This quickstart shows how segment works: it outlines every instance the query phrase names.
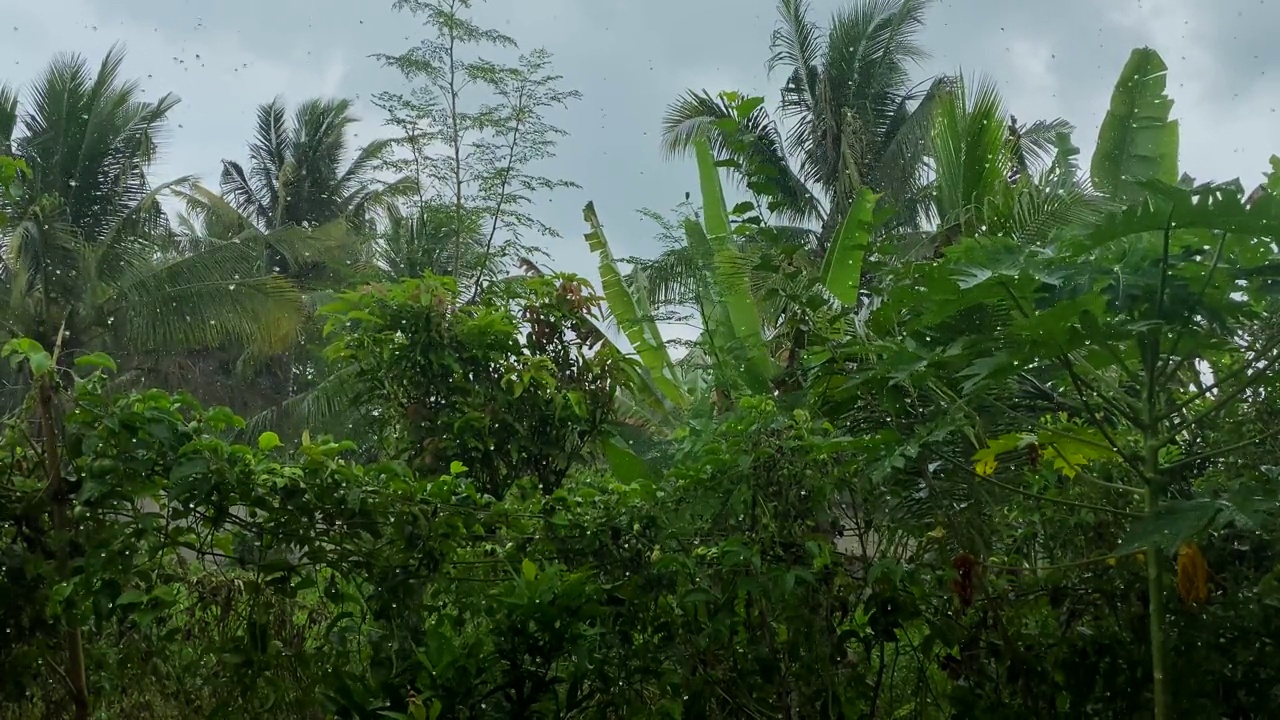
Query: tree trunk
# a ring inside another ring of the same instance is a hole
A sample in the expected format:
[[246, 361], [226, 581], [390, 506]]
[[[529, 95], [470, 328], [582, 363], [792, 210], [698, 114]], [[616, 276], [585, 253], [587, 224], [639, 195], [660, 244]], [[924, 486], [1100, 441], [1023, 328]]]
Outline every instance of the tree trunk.
[[[61, 469], [59, 446], [59, 435], [54, 415], [54, 395], [50, 376], [46, 375], [34, 378], [36, 385], [39, 432], [45, 457], [47, 485], [51, 504], [50, 509], [56, 553], [57, 576], [64, 581], [70, 577], [70, 536], [72, 532], [70, 498]], [[68, 602], [72, 604], [69, 623], [64, 633], [64, 641], [66, 652], [66, 667], [64, 672], [74, 707], [75, 720], [88, 720], [90, 712], [83, 644], [78, 620], [75, 616], [73, 597], [69, 597]]]

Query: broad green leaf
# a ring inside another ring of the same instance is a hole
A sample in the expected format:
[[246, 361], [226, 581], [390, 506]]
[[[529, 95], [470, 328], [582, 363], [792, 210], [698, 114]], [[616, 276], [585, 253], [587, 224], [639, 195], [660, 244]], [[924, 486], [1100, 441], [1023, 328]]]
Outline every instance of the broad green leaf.
[[695, 140], [695, 147], [703, 205], [703, 219], [707, 241], [712, 252], [715, 284], [719, 291], [718, 301], [723, 304], [732, 325], [732, 332], [736, 350], [743, 353], [747, 377], [753, 389], [762, 392], [767, 390], [776, 368], [764, 342], [762, 327], [755, 300], [750, 291], [749, 279], [743, 271], [739, 253], [731, 239], [731, 228], [724, 194], [714, 156], [707, 139], [700, 137]]
[[651, 479], [652, 474], [648, 466], [621, 438], [611, 437], [602, 440], [602, 448], [606, 459], [613, 473], [618, 480], [629, 483], [645, 479]]
[[[625, 358], [619, 367], [625, 375], [623, 390], [617, 397], [620, 418], [642, 418], [644, 423], [652, 427], [671, 427], [674, 406], [656, 386], [654, 377], [647, 372], [639, 361], [632, 358]], [[684, 397], [690, 397], [689, 393], [682, 389]], [[607, 336], [604, 340], [612, 345]], [[677, 383], [677, 387], [684, 387]]]
[[118, 606], [143, 603], [149, 598], [146, 592], [136, 590], [129, 590], [121, 594], [115, 601], [115, 605]]
[[52, 366], [52, 358], [50, 354], [44, 351], [40, 351], [27, 356], [32, 375], [38, 377], [47, 373]]
[[1132, 525], [1129, 532], [1116, 550], [1117, 555], [1152, 546], [1163, 549], [1173, 548], [1207, 528], [1222, 508], [1218, 503], [1204, 498], [1186, 501], [1172, 501], [1161, 507], [1157, 512], [1143, 517]]
[[702, 199], [703, 220], [706, 232], [709, 238], [720, 236], [728, 236], [731, 231], [729, 212], [713, 153], [706, 139], [700, 137], [695, 142], [695, 149], [699, 173], [699, 183]]
[[1170, 118], [1173, 101], [1165, 94], [1167, 67], [1157, 52], [1149, 48], [1138, 48], [1132, 52], [1113, 91], [1110, 107], [1102, 123], [1091, 165], [1091, 173], [1094, 186], [1106, 194], [1123, 201], [1130, 201], [1143, 196], [1142, 190], [1133, 186], [1134, 181], [1156, 179], [1172, 184], [1178, 181], [1179, 124]]
[[30, 338], [20, 337], [7, 341], [0, 351], [0, 355], [10, 358], [11, 364], [16, 368], [24, 358], [29, 365], [33, 376], [39, 376], [47, 372], [52, 365], [52, 356], [36, 341]]
[[821, 272], [821, 281], [824, 287], [843, 303], [852, 306], [857, 304], [864, 258], [875, 229], [874, 212], [879, 195], [864, 187], [854, 199], [825, 256]]
[[260, 450], [265, 451], [269, 451], [280, 445], [281, 441], [277, 433], [268, 430], [260, 435], [257, 443]]
[[634, 272], [635, 282], [633, 287], [627, 286], [631, 292], [637, 314], [636, 321], [640, 324], [643, 335], [650, 343], [655, 343], [656, 352], [654, 354], [664, 370], [668, 372], [673, 364], [667, 351], [666, 346], [654, 317], [653, 308], [646, 291], [648, 285], [647, 276], [643, 268], [637, 267]]
[[210, 466], [208, 457], [201, 455], [194, 455], [174, 464], [170, 472], [169, 479], [170, 483], [179, 483], [191, 477], [207, 472]]
[[695, 218], [687, 217], [684, 222], [686, 239], [697, 261], [702, 264], [706, 271], [698, 294], [700, 317], [712, 355], [718, 356], [722, 348], [728, 349], [734, 342], [734, 328], [725, 303], [721, 301], [722, 289], [715, 284], [714, 261], [714, 250], [702, 225]]
[[1238, 253], [1242, 244], [1252, 244], [1255, 238], [1265, 238], [1280, 235], [1280, 198], [1264, 197], [1251, 204], [1246, 204], [1242, 189], [1227, 184], [1207, 186], [1191, 190], [1160, 181], [1135, 181], [1136, 191], [1144, 193], [1147, 202], [1134, 204], [1103, 215], [1082, 239], [1090, 247], [1098, 247], [1126, 237], [1176, 228], [1183, 230], [1209, 230], [1230, 233], [1231, 248]]
[[647, 285], [647, 279], [643, 268], [636, 268], [636, 282], [633, 296], [637, 313], [636, 319], [641, 324], [645, 337], [656, 343], [658, 362], [663, 363], [661, 373], [655, 374], [650, 370], [652, 382], [672, 405], [679, 407], [687, 404], [688, 395], [676, 380], [677, 375], [663, 339], [654, 317], [654, 311], [645, 289]]
[[114, 360], [108, 354], [101, 352], [96, 352], [76, 358], [75, 366], [86, 367], [84, 366], [108, 369], [112, 371], [117, 371], [117, 366]]
[[665, 342], [658, 333], [656, 324], [642, 316], [636, 298], [624, 280], [613, 256], [593, 203], [588, 202], [583, 211], [583, 216], [590, 229], [584, 236], [591, 251], [597, 255], [602, 288], [611, 312], [639, 358], [652, 377], [655, 384], [672, 404], [683, 405], [685, 400], [683, 394], [671, 379], [674, 375], [672, 362], [667, 351]]
[[522, 561], [521, 567], [522, 575], [526, 581], [533, 581], [537, 575], [537, 565], [527, 558]]

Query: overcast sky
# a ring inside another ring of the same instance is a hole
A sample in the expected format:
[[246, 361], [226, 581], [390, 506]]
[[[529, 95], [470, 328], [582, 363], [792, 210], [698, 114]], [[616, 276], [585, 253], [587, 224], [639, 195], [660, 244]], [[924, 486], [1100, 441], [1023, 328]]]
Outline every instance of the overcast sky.
[[[122, 41], [128, 49], [127, 74], [141, 79], [150, 97], [172, 90], [183, 99], [173, 115], [172, 137], [156, 180], [197, 172], [215, 187], [220, 158], [244, 158], [255, 106], [281, 93], [290, 103], [317, 95], [353, 96], [360, 100], [362, 141], [383, 133], [368, 95], [397, 85], [398, 77], [367, 56], [374, 52], [400, 52], [424, 35], [414, 19], [391, 10], [391, 0], [2, 0], [0, 61], [7, 82], [26, 86], [57, 50], [79, 51], [96, 63], [113, 42]], [[1147, 44], [1158, 50], [1171, 68], [1170, 90], [1182, 125], [1182, 168], [1200, 179], [1241, 177], [1248, 187], [1258, 183], [1272, 153], [1280, 152], [1280, 51], [1274, 36], [1280, 24], [1280, 1], [1225, 0], [1213, 10], [1196, 0], [938, 0], [923, 41], [934, 56], [920, 74], [960, 70], [989, 74], [1001, 84], [1010, 110], [1023, 120], [1061, 116], [1077, 124], [1076, 142], [1088, 157], [1113, 83], [1131, 48]], [[551, 50], [566, 87], [580, 90], [584, 99], [552, 119], [571, 133], [544, 173], [577, 181], [583, 190], [564, 191], [539, 203], [537, 214], [565, 235], [549, 247], [557, 268], [597, 277], [582, 238], [581, 206], [593, 198], [618, 255], [653, 253], [652, 228], [633, 211], [642, 207], [670, 209], [697, 185], [691, 161], [665, 161], [657, 150], [659, 123], [665, 105], [686, 88], [738, 89], [776, 101], [779, 79], [766, 76], [769, 34], [775, 22], [775, 0], [477, 0], [477, 20], [514, 36], [525, 49], [541, 46]], [[812, 0], [815, 17], [823, 23], [842, 0]]]

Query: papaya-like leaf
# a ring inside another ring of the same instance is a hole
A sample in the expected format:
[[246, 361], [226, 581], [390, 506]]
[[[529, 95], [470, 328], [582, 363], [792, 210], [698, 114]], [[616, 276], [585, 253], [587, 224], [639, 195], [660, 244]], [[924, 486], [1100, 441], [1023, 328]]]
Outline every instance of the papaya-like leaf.
[[1123, 554], [1149, 547], [1154, 547], [1164, 550], [1175, 548], [1181, 543], [1206, 529], [1222, 509], [1219, 503], [1206, 499], [1172, 501], [1134, 523], [1116, 550], [1116, 554]]

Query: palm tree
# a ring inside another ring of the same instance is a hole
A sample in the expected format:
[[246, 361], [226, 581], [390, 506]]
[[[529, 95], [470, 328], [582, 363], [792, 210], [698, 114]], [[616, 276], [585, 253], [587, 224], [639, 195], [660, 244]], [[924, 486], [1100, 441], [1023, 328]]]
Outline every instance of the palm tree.
[[900, 245], [922, 239], [924, 248], [935, 254], [961, 237], [999, 234], [1028, 244], [1044, 242], [1054, 230], [1090, 220], [1101, 208], [1102, 199], [1093, 192], [1074, 159], [1078, 151], [1070, 142], [1071, 124], [1061, 119], [1022, 124], [1008, 112], [994, 82], [984, 77], [954, 79], [935, 100], [929, 129], [928, 182], [921, 213], [932, 229], [900, 238]]
[[[663, 121], [663, 150], [672, 156], [690, 152], [697, 137], [705, 138], [717, 156], [736, 162], [739, 178], [778, 220], [796, 225], [773, 225], [742, 240], [746, 257], [755, 257], [784, 245], [801, 245], [811, 251], [804, 254], [789, 253], [790, 261], [817, 270], [858, 193], [868, 189], [880, 193], [894, 212], [880, 225], [882, 234], [919, 230], [927, 201], [926, 164], [931, 107], [949, 81], [943, 77], [912, 85], [912, 66], [928, 56], [917, 41], [929, 0], [863, 0], [834, 14], [826, 33], [810, 19], [807, 0], [779, 0], [780, 23], [772, 35], [769, 69], [786, 71], [779, 111], [787, 126], [775, 121], [760, 102], [690, 90], [669, 107]], [[692, 294], [691, 280], [700, 276], [699, 261], [688, 246], [679, 246], [642, 265], [652, 302], [659, 307]], [[767, 325], [780, 326], [796, 289], [775, 270], [760, 268], [751, 277], [753, 291], [774, 298], [761, 309]]]
[[[187, 211], [178, 219], [181, 242], [198, 245], [211, 239], [233, 240], [257, 249], [262, 267], [289, 278], [307, 292], [309, 313], [324, 304], [332, 291], [375, 269], [368, 261], [381, 216], [393, 211], [393, 201], [413, 188], [409, 178], [383, 183], [375, 175], [392, 150], [389, 140], [376, 140], [353, 150], [349, 132], [356, 120], [350, 99], [311, 99], [300, 104], [290, 117], [281, 98], [259, 105], [247, 165], [224, 159], [219, 194], [193, 182], [177, 192]], [[316, 382], [317, 362], [304, 351], [310, 340], [319, 343], [318, 328], [308, 326], [297, 336], [294, 351], [264, 358], [230, 347], [186, 357], [179, 372], [188, 377], [203, 369], [201, 384], [209, 397], [234, 404], [244, 412], [256, 412], [279, 404]], [[249, 394], [243, 391], [247, 383], [256, 389]]]
[[163, 352], [231, 343], [266, 349], [281, 346], [293, 333], [302, 317], [302, 298], [286, 280], [261, 271], [258, 254], [238, 243], [212, 242], [188, 251], [175, 247], [157, 196], [186, 177], [153, 187], [146, 172], [159, 153], [168, 115], [179, 99], [167, 94], [152, 102], [141, 101], [138, 83], [119, 77], [125, 53], [118, 45], [110, 50], [94, 73], [81, 55], [58, 55], [28, 92], [26, 107], [20, 108], [18, 93], [7, 86], [0, 87], [0, 150], [24, 161], [29, 169], [17, 199], [6, 199], [0, 211], [8, 220], [0, 232], [0, 332], [6, 339], [26, 335], [51, 348], [60, 344], [67, 355], [102, 349], [137, 360]]
[[772, 179], [780, 202], [775, 208], [787, 220], [816, 223], [821, 229], [816, 239], [820, 251], [826, 247], [859, 187], [868, 187], [887, 196], [897, 211], [888, 229], [917, 227], [922, 186], [929, 101], [943, 80], [912, 84], [912, 68], [928, 55], [917, 42], [929, 0], [862, 0], [835, 13], [825, 34], [810, 18], [807, 0], [779, 0], [780, 23], [772, 35], [770, 71], [782, 70], [788, 75], [781, 92], [780, 115], [790, 126], [785, 130], [759, 105], [740, 121], [729, 106], [703, 92], [690, 91], [670, 106], [664, 119], [663, 148], [671, 154], [688, 152], [693, 136], [706, 133], [718, 155], [731, 157]]
[[310, 99], [298, 105], [291, 122], [283, 102], [279, 97], [258, 107], [255, 133], [249, 145], [250, 160], [247, 167], [233, 160], [224, 160], [221, 176], [221, 195], [227, 207], [217, 208], [207, 192], [187, 205], [207, 222], [214, 217], [223, 229], [233, 231], [255, 230], [267, 238], [267, 262], [273, 270], [300, 280], [314, 280], [335, 248], [319, 246], [306, 253], [304, 246], [273, 242], [275, 235], [291, 228], [311, 231], [312, 239], [319, 239], [315, 229], [331, 227], [330, 240], [345, 233], [345, 260], [351, 260], [359, 241], [371, 236], [377, 217], [398, 197], [412, 189], [412, 179], [403, 178], [384, 184], [374, 176], [392, 151], [392, 142], [381, 138], [351, 151], [349, 127], [357, 121], [350, 99]]
[[[735, 162], [740, 180], [784, 222], [799, 223], [802, 227], [771, 226], [767, 235], [744, 238], [744, 250], [753, 243], [766, 252], [780, 243], [813, 247], [813, 258], [791, 255], [796, 261], [820, 264], [855, 198], [867, 190], [880, 194], [878, 205], [886, 215], [878, 225], [876, 251], [883, 256], [926, 253], [947, 242], [937, 230], [958, 231], [952, 217], [963, 192], [972, 200], [993, 186], [960, 188], [976, 179], [955, 154], [957, 147], [994, 138], [997, 152], [972, 147], [968, 159], [991, 165], [978, 169], [1007, 186], [1045, 164], [1071, 126], [1061, 119], [1022, 124], [1006, 114], [994, 87], [982, 80], [970, 89], [962, 77], [940, 76], [913, 83], [912, 68], [928, 56], [917, 40], [930, 0], [862, 0], [836, 13], [825, 31], [811, 20], [807, 0], [780, 0], [769, 69], [786, 71], [779, 110], [783, 123], [775, 122], [760, 102], [690, 91], [670, 106], [664, 119], [663, 148], [669, 155], [688, 152], [695, 137], [706, 137], [718, 156]], [[698, 263], [688, 247], [677, 246], [643, 265], [651, 300], [659, 308], [690, 296], [690, 279], [698, 276]], [[938, 129], [938, 122], [970, 117], [952, 112], [972, 100], [977, 102], [975, 117], [993, 118], [997, 123], [957, 145], [951, 132], [967, 132], [970, 126]], [[777, 274], [764, 271], [752, 278], [757, 289], [779, 288]], [[780, 321], [787, 308], [780, 303], [765, 314]]]
[[453, 274], [457, 253], [457, 280], [463, 288], [485, 273], [492, 275], [499, 272], [503, 264], [500, 256], [486, 251], [486, 232], [480, 217], [473, 215], [462, 217], [461, 238], [454, 207], [428, 203], [406, 211], [398, 207], [390, 209], [386, 216], [386, 221], [367, 248], [366, 257], [372, 266], [392, 278], [414, 277], [419, 278], [428, 273], [443, 275]]

